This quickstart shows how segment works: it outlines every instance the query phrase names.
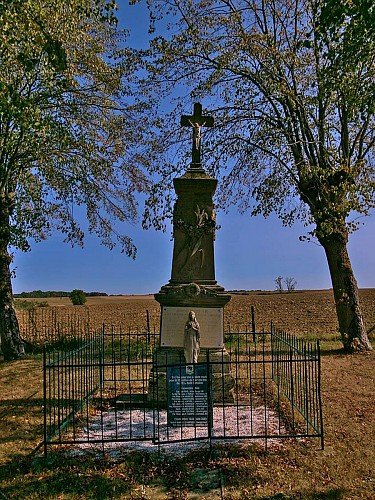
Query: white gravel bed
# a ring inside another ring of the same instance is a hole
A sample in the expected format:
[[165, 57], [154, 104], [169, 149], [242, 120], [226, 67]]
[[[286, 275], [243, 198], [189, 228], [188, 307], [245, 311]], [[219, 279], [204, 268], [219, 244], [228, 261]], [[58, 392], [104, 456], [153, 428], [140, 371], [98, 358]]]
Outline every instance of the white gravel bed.
[[[86, 443], [79, 445], [79, 450], [100, 450], [110, 454], [115, 458], [116, 454], [121, 454], [135, 450], [139, 451], [158, 452], [175, 455], [181, 455], [194, 449], [207, 447], [209, 443], [207, 426], [197, 427], [168, 427], [167, 422], [167, 410], [119, 410], [111, 409], [94, 416], [89, 425], [84, 427], [75, 439], [100, 440], [107, 441], [114, 440], [132, 440], [123, 442]], [[252, 443], [265, 444], [265, 438], [256, 438], [256, 436], [273, 435], [282, 435], [285, 431], [276, 412], [265, 407], [233, 406], [215, 407], [213, 409], [213, 424], [211, 434], [214, 439], [212, 443], [225, 444], [248, 445]], [[280, 446], [281, 439], [273, 438], [267, 438], [267, 446]], [[154, 437], [158, 439], [158, 443], [151, 442]], [[253, 435], [256, 439], [244, 439]], [[188, 440], [185, 442], [174, 442], [178, 440]], [[140, 441], [143, 437], [149, 440]]]

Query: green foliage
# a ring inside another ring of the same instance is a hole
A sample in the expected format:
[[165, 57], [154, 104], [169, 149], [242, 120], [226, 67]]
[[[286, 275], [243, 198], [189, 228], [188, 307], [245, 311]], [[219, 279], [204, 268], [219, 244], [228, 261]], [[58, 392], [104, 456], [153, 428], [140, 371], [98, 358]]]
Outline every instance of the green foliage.
[[375, 107], [374, 103], [375, 85], [374, 79], [375, 63], [374, 53], [375, 49], [375, 9], [372, 1], [364, 0], [346, 0], [338, 2], [331, 0], [322, 0], [321, 5], [321, 10], [317, 10], [316, 27], [316, 41], [320, 51], [325, 55], [326, 63], [323, 69], [324, 87], [328, 92], [335, 91], [345, 95], [349, 121], [353, 121], [356, 111], [364, 121], [368, 115], [374, 115]]
[[147, 188], [146, 178], [134, 162], [130, 162], [129, 149], [141, 134], [142, 128], [137, 116], [139, 110], [136, 104], [130, 102], [130, 83], [134, 68], [134, 61], [125, 46], [125, 34], [116, 29], [114, 13], [115, 3], [111, 0], [58, 0], [52, 3], [41, 3], [35, 0], [13, 0], [1, 3], [0, 14], [0, 58], [2, 70], [0, 80], [0, 201], [8, 206], [10, 219], [10, 244], [24, 250], [28, 250], [30, 237], [38, 241], [47, 237], [53, 229], [63, 231], [68, 242], [83, 244], [84, 232], [76, 218], [85, 206], [89, 231], [97, 234], [104, 244], [112, 248], [117, 241], [128, 255], [135, 256], [135, 248], [130, 238], [121, 234], [115, 223], [133, 222], [138, 214], [134, 193]]
[[[336, 234], [345, 235], [358, 226], [345, 222], [353, 212], [365, 215], [375, 206], [374, 136], [375, 73], [373, 55], [362, 52], [361, 65], [349, 64], [343, 58], [331, 59], [338, 42], [319, 28], [320, 2], [297, 2], [293, 0], [258, 2], [207, 0], [195, 2], [177, 1], [151, 2], [156, 19], [164, 15], [172, 20], [173, 31], [152, 41], [148, 63], [149, 76], [143, 89], [155, 89], [155, 110], [161, 94], [167, 97], [178, 89], [187, 94], [163, 120], [158, 116], [150, 129], [160, 131], [160, 135], [150, 137], [150, 169], [162, 179], [155, 185], [146, 210], [146, 224], [159, 224], [160, 214], [170, 215], [170, 204], [165, 208], [166, 199], [164, 192], [175, 174], [185, 169], [189, 161], [190, 147], [180, 145], [189, 137], [178, 125], [181, 113], [189, 111], [192, 101], [203, 100], [215, 118], [215, 128], [203, 132], [204, 164], [221, 180], [217, 203], [225, 207], [234, 203], [243, 211], [267, 216], [274, 211], [286, 226], [299, 219], [316, 227], [313, 233], [320, 239]], [[181, 159], [177, 166], [173, 165], [177, 150]]]
[[[83, 245], [85, 230], [96, 234], [104, 245], [111, 249], [118, 243], [124, 253], [135, 258], [136, 250], [131, 238], [123, 234], [125, 224], [137, 220], [137, 193], [147, 189], [147, 179], [132, 155], [137, 155], [143, 125], [139, 118], [140, 107], [131, 94], [131, 86], [136, 60], [125, 46], [126, 34], [116, 29], [115, 0], [56, 0], [52, 2], [41, 2], [37, 0], [11, 0], [0, 2], [0, 253], [0, 335], [5, 360], [20, 357], [24, 350], [19, 334], [12, 298], [9, 265], [9, 246], [29, 251], [30, 240], [41, 241], [55, 230], [61, 231], [71, 244]], [[86, 219], [84, 228], [80, 223]]]
[[341, 0], [339, 3], [334, 0], [323, 0], [321, 3], [321, 8], [317, 22], [317, 29], [320, 37], [330, 38], [333, 44], [330, 51], [330, 55], [332, 59], [348, 64], [364, 62], [366, 65], [372, 56], [375, 46], [375, 6], [372, 0]]
[[82, 305], [86, 303], [87, 299], [85, 294], [83, 290], [77, 289], [75, 289], [71, 291], [69, 296], [71, 300], [73, 305]]
[[21, 310], [34, 310], [39, 307], [49, 307], [48, 301], [47, 303], [46, 301], [40, 302], [15, 299], [15, 305], [16, 309]]

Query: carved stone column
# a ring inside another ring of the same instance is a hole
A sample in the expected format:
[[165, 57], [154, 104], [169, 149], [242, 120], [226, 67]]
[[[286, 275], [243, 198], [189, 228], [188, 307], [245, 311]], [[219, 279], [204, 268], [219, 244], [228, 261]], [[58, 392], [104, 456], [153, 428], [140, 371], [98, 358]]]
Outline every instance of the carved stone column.
[[224, 306], [231, 298], [215, 280], [214, 245], [216, 224], [213, 197], [217, 184], [217, 180], [207, 175], [200, 165], [193, 164], [184, 175], [173, 180], [177, 197], [174, 210], [173, 225], [174, 247], [171, 278], [168, 284], [164, 285], [154, 298], [161, 304], [161, 343], [154, 355], [154, 365], [150, 375], [149, 388], [149, 399], [154, 400], [156, 392], [159, 404], [166, 401], [166, 367], [173, 364], [184, 363], [184, 327], [190, 311], [194, 310], [200, 326], [200, 351], [198, 363], [209, 361], [212, 365], [213, 402], [233, 402], [232, 390], [234, 382], [229, 370], [228, 355], [224, 347]]

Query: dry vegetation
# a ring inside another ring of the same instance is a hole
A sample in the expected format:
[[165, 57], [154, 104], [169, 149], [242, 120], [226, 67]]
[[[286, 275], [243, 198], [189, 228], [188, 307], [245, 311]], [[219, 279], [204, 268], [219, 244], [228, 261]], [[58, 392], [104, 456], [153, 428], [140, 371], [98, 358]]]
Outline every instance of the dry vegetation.
[[[255, 306], [258, 328], [266, 328], [272, 318], [277, 325], [304, 337], [322, 339], [322, 392], [325, 423], [325, 451], [320, 450], [318, 442], [286, 442], [279, 448], [266, 451], [249, 446], [247, 451], [236, 450], [210, 457], [200, 453], [192, 453], [182, 459], [160, 460], [156, 457], [136, 453], [114, 462], [107, 456], [66, 457], [60, 452], [52, 453], [48, 462], [35, 462], [31, 452], [42, 439], [42, 416], [41, 357], [33, 355], [21, 360], [8, 363], [0, 362], [0, 386], [1, 396], [0, 419], [0, 499], [7, 499], [142, 499], [236, 499], [253, 498], [258, 500], [375, 499], [375, 414], [374, 353], [345, 355], [341, 351], [331, 293], [326, 291], [276, 295], [234, 296], [226, 311], [226, 320], [232, 324], [243, 323], [249, 320], [251, 304]], [[158, 317], [159, 309], [152, 296], [123, 298], [89, 299], [87, 306], [75, 308], [71, 306], [44, 308], [54, 310], [84, 312], [92, 322], [101, 313], [109, 323], [120, 313], [123, 319], [132, 310], [132, 321], [139, 326], [146, 321], [145, 310], [149, 309], [151, 318]], [[375, 290], [361, 290], [361, 296], [366, 324], [374, 344], [375, 306]]]
[[[30, 342], [48, 339], [55, 334], [58, 324], [61, 331], [92, 329], [96, 330], [105, 324], [116, 329], [138, 328], [142, 330], [147, 328], [146, 310], [149, 310], [150, 328], [158, 330], [159, 324], [160, 306], [151, 295], [137, 296], [89, 297], [85, 306], [72, 306], [69, 298], [56, 298], [46, 299], [50, 307], [37, 308], [32, 311], [18, 311], [22, 337]], [[254, 306], [257, 331], [269, 330], [271, 320], [280, 328], [308, 339], [329, 339], [338, 334], [338, 327], [332, 291], [324, 290], [288, 293], [251, 292], [247, 295], [234, 295], [225, 309], [225, 330], [244, 328], [251, 322], [251, 306]], [[370, 335], [375, 329], [375, 289], [362, 289], [360, 295], [365, 322]]]

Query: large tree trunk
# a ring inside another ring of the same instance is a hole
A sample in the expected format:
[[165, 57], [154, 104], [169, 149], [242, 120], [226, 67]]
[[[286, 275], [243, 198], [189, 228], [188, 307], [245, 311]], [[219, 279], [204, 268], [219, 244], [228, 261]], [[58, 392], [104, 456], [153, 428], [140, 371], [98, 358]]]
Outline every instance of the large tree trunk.
[[332, 283], [340, 333], [345, 350], [351, 351], [360, 350], [373, 350], [368, 338], [364, 323], [359, 300], [358, 286], [353, 272], [349, 256], [347, 250], [347, 234], [334, 234], [327, 237], [319, 239], [325, 251], [329, 267]]
[[10, 236], [9, 222], [10, 212], [12, 208], [12, 199], [8, 196], [0, 196], [0, 328], [1, 350], [5, 360], [9, 360], [18, 358], [25, 354], [24, 346], [20, 336], [18, 321], [15, 312], [12, 288], [10, 267], [11, 259], [8, 252], [8, 248]]

